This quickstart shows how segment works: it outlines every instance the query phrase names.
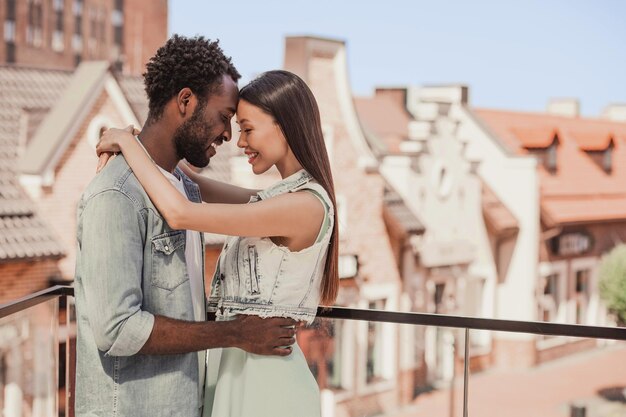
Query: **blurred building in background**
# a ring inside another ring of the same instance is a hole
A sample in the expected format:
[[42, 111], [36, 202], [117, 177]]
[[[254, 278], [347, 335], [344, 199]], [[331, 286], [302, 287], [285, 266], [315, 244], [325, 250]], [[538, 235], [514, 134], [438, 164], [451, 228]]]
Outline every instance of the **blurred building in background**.
[[[0, 182], [0, 303], [8, 302], [56, 284], [73, 282], [76, 250], [76, 205], [83, 190], [95, 174], [96, 158], [95, 147], [103, 128], [132, 124], [141, 125], [148, 113], [142, 78], [113, 73], [107, 61], [82, 62], [75, 71], [26, 68], [0, 65], [0, 89], [3, 98], [0, 104]], [[56, 392], [47, 390], [57, 382], [61, 389], [65, 388], [66, 336], [74, 344], [75, 328], [72, 317], [69, 322], [64, 314], [58, 316], [61, 337], [59, 347], [47, 344], [51, 318], [58, 314], [54, 308], [44, 305], [30, 313], [4, 321], [0, 327], [0, 387], [4, 387], [0, 401], [8, 416], [34, 415], [41, 416], [55, 415]], [[55, 364], [58, 360], [62, 372], [57, 376]]]
[[[372, 97], [352, 97], [347, 66], [345, 41], [312, 37], [287, 37], [283, 67], [303, 77], [317, 98], [335, 182], [340, 232], [340, 307], [450, 314], [516, 320], [542, 320], [593, 325], [610, 324], [598, 295], [598, 265], [601, 255], [626, 239], [626, 112], [625, 106], [609, 106], [599, 119], [581, 118], [576, 100], [553, 100], [544, 114], [473, 108], [467, 85], [380, 87]], [[148, 112], [141, 74], [146, 61], [166, 39], [167, 2], [158, 0], [142, 10], [138, 0], [5, 1], [0, 6], [0, 21], [6, 22], [0, 49], [0, 221], [0, 303], [12, 300], [59, 282], [72, 281], [76, 248], [76, 202], [96, 171], [95, 145], [104, 128], [144, 124]], [[460, 344], [458, 334], [451, 329], [338, 320], [319, 322], [299, 334], [299, 341], [323, 393], [324, 416], [359, 416], [390, 412], [411, 403], [425, 389], [448, 386], [459, 366], [454, 351]], [[54, 347], [42, 342], [50, 310], [0, 324], [0, 408], [15, 416], [37, 408], [39, 415], [50, 415], [54, 395], [43, 388], [54, 377]], [[501, 367], [527, 367], [595, 346], [589, 341], [573, 342], [555, 338], [477, 331], [470, 333], [472, 371]], [[235, 148], [236, 136], [223, 146], [202, 173], [212, 178], [260, 189], [279, 179], [277, 171], [254, 177], [244, 155]], [[208, 289], [223, 237], [206, 234], [206, 277]], [[71, 337], [75, 328], [62, 317], [62, 331]], [[60, 368], [65, 368], [65, 343], [59, 347]]]
[[74, 68], [83, 60], [104, 60], [110, 62], [117, 70], [127, 74], [140, 75], [149, 59], [167, 39], [168, 15], [168, 7], [167, 0], [152, 0], [148, 3], [140, 0], [4, 0], [0, 5], [0, 20], [4, 29], [0, 34], [0, 63], [49, 68]]
[[[130, 124], [141, 125], [147, 115], [147, 105], [141, 76], [147, 61], [167, 39], [168, 4], [166, 0], [151, 1], [149, 6], [138, 0], [5, 0], [0, 3], [0, 98], [0, 303], [8, 302], [58, 283], [73, 281], [76, 246], [76, 205], [83, 189], [95, 174], [95, 146], [103, 128]], [[49, 344], [50, 318], [58, 314], [51, 306], [45, 305], [29, 313], [5, 320], [0, 327], [0, 407], [7, 416], [35, 415], [40, 416], [56, 415], [56, 392], [50, 390], [57, 382], [62, 391], [65, 386], [66, 336], [73, 344], [74, 324], [63, 315], [59, 319], [62, 336], [58, 347]], [[56, 361], [62, 371], [57, 375]]]

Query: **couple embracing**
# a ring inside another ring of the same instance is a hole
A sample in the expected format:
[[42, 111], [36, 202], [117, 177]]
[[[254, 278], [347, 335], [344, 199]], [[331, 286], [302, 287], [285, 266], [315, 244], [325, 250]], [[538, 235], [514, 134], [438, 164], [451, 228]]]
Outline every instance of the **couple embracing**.
[[[338, 233], [333, 182], [316, 102], [305, 82], [288, 71], [268, 71], [238, 90], [239, 73], [217, 44], [201, 37], [189, 38], [174, 35], [150, 60], [144, 77], [150, 112], [142, 131], [111, 129], [105, 132], [96, 150], [100, 156], [97, 176], [86, 189], [78, 205], [78, 250], [75, 284], [77, 323], [76, 416], [101, 416], [319, 417], [320, 411], [319, 390], [295, 338], [298, 325], [313, 322], [318, 304], [333, 304], [338, 290]], [[204, 168], [223, 142], [231, 139], [231, 119], [235, 117], [241, 133], [237, 145], [245, 151], [254, 174], [262, 174], [275, 165], [283, 180], [266, 189], [257, 191], [215, 181], [195, 173], [187, 164]], [[204, 231], [228, 236], [217, 264], [208, 298], [204, 286]]]

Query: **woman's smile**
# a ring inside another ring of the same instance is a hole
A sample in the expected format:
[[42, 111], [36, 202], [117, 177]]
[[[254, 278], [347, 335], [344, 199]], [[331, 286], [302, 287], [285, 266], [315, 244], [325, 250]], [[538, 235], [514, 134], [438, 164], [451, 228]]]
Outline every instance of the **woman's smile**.
[[253, 164], [256, 160], [259, 154], [258, 152], [249, 151], [245, 151], [246, 156], [247, 155], [249, 164]]

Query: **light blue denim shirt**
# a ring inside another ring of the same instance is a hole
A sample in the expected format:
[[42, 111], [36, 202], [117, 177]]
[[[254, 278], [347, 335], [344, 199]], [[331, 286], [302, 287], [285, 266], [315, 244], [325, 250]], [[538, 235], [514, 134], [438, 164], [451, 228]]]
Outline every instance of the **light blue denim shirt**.
[[[200, 412], [202, 387], [199, 382], [197, 353], [170, 355], [143, 355], [138, 353], [152, 332], [155, 314], [190, 321], [194, 320], [190, 284], [185, 263], [185, 230], [172, 230], [159, 214], [122, 156], [117, 156], [87, 187], [78, 205], [77, 252], [75, 284], [77, 322], [76, 416], [197, 416]], [[177, 169], [175, 175], [182, 179], [188, 199], [201, 202], [198, 186]]]

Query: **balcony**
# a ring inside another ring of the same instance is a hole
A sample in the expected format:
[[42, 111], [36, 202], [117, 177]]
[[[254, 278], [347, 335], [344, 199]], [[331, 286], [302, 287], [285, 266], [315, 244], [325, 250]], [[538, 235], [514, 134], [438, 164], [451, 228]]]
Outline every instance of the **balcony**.
[[[497, 320], [446, 315], [376, 310], [380, 305], [371, 302], [368, 309], [333, 308], [320, 310], [316, 322], [298, 335], [299, 341], [321, 389], [323, 417], [366, 416], [410, 417], [415, 416], [568, 416], [605, 417], [626, 415], [626, 328], [617, 328], [537, 322]], [[1, 415], [7, 417], [30, 416], [73, 416], [72, 398], [75, 354], [73, 316], [73, 288], [56, 286], [0, 306], [0, 384], [3, 390], [0, 400]]]

